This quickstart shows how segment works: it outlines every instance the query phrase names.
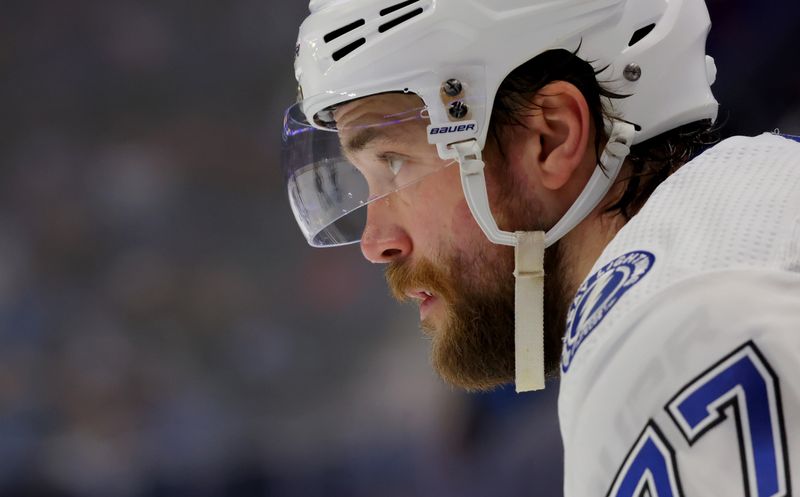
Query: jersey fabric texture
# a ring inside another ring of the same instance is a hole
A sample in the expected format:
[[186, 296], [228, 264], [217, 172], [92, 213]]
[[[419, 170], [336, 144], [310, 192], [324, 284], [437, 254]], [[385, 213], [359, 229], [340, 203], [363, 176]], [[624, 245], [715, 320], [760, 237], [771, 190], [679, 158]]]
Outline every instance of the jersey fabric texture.
[[707, 150], [669, 177], [609, 244], [578, 291], [569, 312], [561, 366], [559, 412], [565, 451], [565, 496], [704, 496], [749, 497], [790, 495], [792, 485], [800, 485], [800, 143], [778, 135], [766, 134], [756, 137], [732, 137]]

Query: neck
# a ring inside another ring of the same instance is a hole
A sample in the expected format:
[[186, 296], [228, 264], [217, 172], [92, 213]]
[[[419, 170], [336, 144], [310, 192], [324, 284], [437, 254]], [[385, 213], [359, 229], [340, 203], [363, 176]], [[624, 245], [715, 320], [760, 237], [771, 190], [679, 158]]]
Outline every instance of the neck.
[[[579, 286], [588, 275], [592, 267], [607, 246], [627, 221], [620, 212], [606, 212], [609, 206], [618, 200], [624, 192], [626, 181], [618, 181], [610, 190], [605, 197], [593, 211], [560, 241], [564, 265], [561, 273], [565, 275], [564, 288], [570, 297], [574, 295]], [[626, 166], [619, 176], [625, 177]]]

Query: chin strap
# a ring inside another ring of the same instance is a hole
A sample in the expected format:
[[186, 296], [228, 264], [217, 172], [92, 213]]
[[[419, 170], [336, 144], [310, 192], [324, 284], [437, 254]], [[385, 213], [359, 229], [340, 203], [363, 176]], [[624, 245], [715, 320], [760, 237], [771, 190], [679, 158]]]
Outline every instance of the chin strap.
[[601, 158], [605, 171], [598, 166], [584, 189], [570, 208], [554, 227], [546, 233], [542, 231], [510, 233], [499, 229], [490, 209], [483, 169], [485, 165], [481, 157], [481, 151], [476, 139], [451, 145], [459, 163], [462, 186], [468, 205], [476, 221], [491, 242], [515, 247], [515, 378], [517, 392], [540, 390], [545, 387], [545, 371], [543, 317], [544, 291], [544, 249], [557, 241], [584, 219], [598, 204], [606, 194], [616, 178], [627, 155], [635, 133], [634, 126], [617, 120], [611, 127], [607, 144]]
[[517, 242], [515, 250], [515, 384], [517, 393], [545, 389], [544, 327], [543, 318], [544, 310], [544, 262], [545, 234], [542, 230], [533, 232], [516, 232]]
[[546, 234], [545, 246], [549, 247], [564, 236], [582, 221], [599, 203], [605, 196], [611, 187], [630, 151], [630, 147], [635, 134], [635, 127], [627, 122], [616, 121], [610, 129], [609, 138], [600, 160], [603, 167], [596, 167], [590, 179], [579, 196], [568, 210], [562, 217]]

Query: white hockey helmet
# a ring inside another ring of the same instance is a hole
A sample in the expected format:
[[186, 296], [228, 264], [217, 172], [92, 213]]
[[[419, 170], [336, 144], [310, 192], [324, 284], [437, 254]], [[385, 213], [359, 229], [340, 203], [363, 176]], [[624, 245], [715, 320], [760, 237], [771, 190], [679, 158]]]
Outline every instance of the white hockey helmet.
[[[465, 195], [475, 219], [492, 242], [517, 246], [517, 292], [531, 293], [520, 288], [520, 274], [537, 274], [535, 286], [542, 287], [541, 259], [544, 247], [552, 244], [587, 216], [609, 189], [632, 145], [689, 122], [716, 118], [718, 105], [709, 89], [717, 71], [704, 49], [710, 22], [704, 0], [310, 0], [310, 15], [301, 26], [296, 51], [295, 71], [300, 93], [298, 102], [285, 115], [283, 162], [293, 212], [310, 245], [329, 246], [358, 242], [364, 227], [365, 205], [458, 161]], [[613, 102], [613, 113], [622, 119], [606, 123], [609, 139], [601, 158], [605, 173], [599, 166], [580, 196], [560, 221], [544, 235], [522, 241], [525, 234], [499, 231], [489, 208], [481, 159], [496, 91], [511, 71], [543, 52], [559, 48], [573, 52], [602, 71], [601, 76], [610, 91], [631, 96]], [[373, 174], [353, 165], [341, 145], [333, 109], [358, 98], [399, 91], [417, 95], [422, 102], [358, 125], [362, 128], [419, 125], [428, 132], [422, 143], [435, 144], [436, 160], [427, 161], [427, 167], [396, 168], [390, 161], [385, 171]], [[518, 389], [520, 381], [520, 336], [517, 332]], [[541, 316], [524, 316], [524, 320], [541, 320]]]

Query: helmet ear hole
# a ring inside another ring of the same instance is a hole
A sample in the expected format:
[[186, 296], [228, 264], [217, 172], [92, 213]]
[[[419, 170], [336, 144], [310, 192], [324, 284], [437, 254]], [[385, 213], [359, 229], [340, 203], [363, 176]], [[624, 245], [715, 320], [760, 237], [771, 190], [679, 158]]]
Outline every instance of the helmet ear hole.
[[632, 46], [640, 41], [656, 27], [655, 22], [646, 26], [635, 31], [632, 36], [628, 44], [629, 47]]

